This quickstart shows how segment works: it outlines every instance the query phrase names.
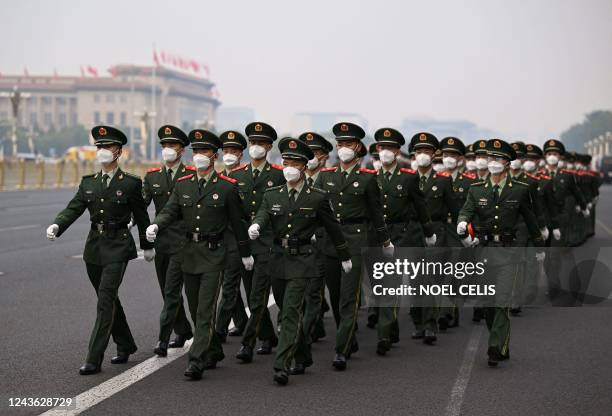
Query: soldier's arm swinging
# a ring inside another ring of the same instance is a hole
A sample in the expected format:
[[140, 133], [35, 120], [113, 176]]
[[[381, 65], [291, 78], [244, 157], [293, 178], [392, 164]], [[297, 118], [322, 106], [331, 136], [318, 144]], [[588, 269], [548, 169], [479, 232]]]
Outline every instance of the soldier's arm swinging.
[[178, 187], [175, 187], [168, 201], [163, 208], [155, 218], [153, 222], [155, 224], [161, 229], [166, 227], [179, 218], [181, 211], [179, 201]]
[[381, 203], [380, 192], [377, 181], [374, 179], [370, 180], [365, 191], [366, 201], [369, 219], [372, 223], [374, 227], [380, 244], [384, 246], [388, 245], [391, 242], [387, 231], [382, 212], [382, 205]]
[[526, 190], [528, 191], [524, 193], [523, 197], [520, 202], [520, 212], [527, 226], [530, 235], [536, 247], [540, 247], [544, 245], [544, 242], [538, 224], [536, 217], [533, 211], [533, 206], [529, 189]]
[[326, 197], [321, 200], [316, 212], [317, 218], [322, 226], [323, 225], [328, 235], [331, 239], [337, 251], [338, 257], [342, 262], [350, 259], [350, 253], [348, 248], [348, 244], [345, 239], [341, 228], [339, 224], [334, 218], [329, 199]]
[[249, 257], [251, 253], [246, 221], [244, 219], [244, 211], [237, 187], [233, 186], [231, 191], [227, 194], [227, 205], [229, 220], [238, 245], [238, 250], [242, 258]]
[[150, 224], [150, 219], [147, 210], [147, 205], [146, 205], [141, 191], [142, 187], [142, 183], [138, 181], [137, 189], [128, 195], [128, 200], [134, 221], [138, 228], [140, 248], [144, 250], [153, 248], [154, 244], [147, 241], [145, 234], [147, 228]]
[[70, 202], [68, 203], [67, 207], [58, 214], [53, 223], [58, 225], [59, 229], [57, 233], [57, 238], [77, 219], [81, 216], [87, 207], [87, 201], [83, 193], [82, 185], [79, 185], [77, 192]]

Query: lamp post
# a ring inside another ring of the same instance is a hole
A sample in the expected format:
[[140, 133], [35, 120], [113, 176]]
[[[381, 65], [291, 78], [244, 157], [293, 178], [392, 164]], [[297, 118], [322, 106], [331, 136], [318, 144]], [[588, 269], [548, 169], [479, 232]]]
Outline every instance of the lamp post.
[[[22, 100], [28, 98], [32, 95], [28, 93], [23, 93], [19, 90], [17, 85], [15, 85], [12, 92], [4, 92], [0, 93], [0, 97], [8, 97], [11, 102], [13, 119], [12, 122], [12, 131], [11, 135], [12, 149], [12, 157], [15, 158], [17, 154], [17, 135], [19, 120], [19, 111], [21, 104]], [[2, 144], [2, 153], [1, 155], [4, 159], [4, 146]]]
[[[140, 152], [142, 159], [147, 159], [147, 145], [149, 141], [149, 130], [150, 122], [156, 115], [155, 111], [151, 112], [145, 108], [142, 112], [135, 112], [134, 115], [140, 118], [140, 139], [139, 144]], [[153, 160], [153, 158], [155, 149], [152, 145], [151, 150], [152, 153], [150, 159]], [[150, 142], [153, 142], [152, 138]]]

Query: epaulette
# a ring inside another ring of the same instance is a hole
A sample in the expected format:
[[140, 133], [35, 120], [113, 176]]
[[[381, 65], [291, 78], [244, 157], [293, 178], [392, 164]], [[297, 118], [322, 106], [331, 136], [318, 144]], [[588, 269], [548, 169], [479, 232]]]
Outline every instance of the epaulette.
[[416, 174], [417, 173], [416, 170], [409, 168], [400, 168], [400, 171], [406, 173], [412, 174]]
[[451, 174], [447, 172], [436, 172], [434, 177], [437, 176], [448, 177], [446, 178], [451, 177]]
[[473, 173], [467, 172], [463, 172], [462, 171], [461, 176], [466, 177], [473, 180], [477, 178], [477, 175]]
[[526, 172], [525, 171], [526, 176], [527, 176], [533, 179], [537, 180], [541, 179], [539, 177], [530, 173]]
[[476, 186], [481, 186], [485, 184], [487, 182], [485, 181], [478, 181], [473, 183], [469, 186], [473, 187]]
[[268, 188], [265, 189], [264, 193], [275, 190], [278, 190], [284, 187], [286, 185], [278, 185], [276, 186], [275, 186]]
[[378, 173], [377, 172], [376, 170], [372, 169], [363, 168], [359, 168], [359, 172], [374, 174]]
[[218, 177], [233, 184], [236, 184], [237, 182], [237, 180], [229, 177], [222, 174], [218, 174]]
[[515, 179], [512, 179], [512, 182], [526, 187], [529, 187], [529, 184]]
[[311, 189], [313, 191], [327, 195], [329, 193], [326, 190], [316, 187], [313, 186], [308, 189]]
[[197, 168], [196, 167], [191, 165], [186, 165], [188, 166], [185, 166], [186, 171], [187, 170], [196, 172], [197, 170]]
[[124, 175], [133, 179], [135, 179], [140, 181], [142, 179], [139, 176], [131, 173], [127, 172], [124, 171], [123, 173]]
[[549, 176], [544, 174], [540, 174], [539, 178], [542, 179], [546, 180], [550, 180], [553, 179]]
[[194, 174], [190, 174], [185, 176], [179, 178], [178, 180], [177, 178], [177, 182], [179, 182], [194, 177]]
[[93, 177], [97, 175], [97, 173], [90, 173], [92, 174], [83, 175], [82, 178], [86, 178]]
[[337, 169], [337, 167], [333, 167], [334, 166], [330, 167], [324, 167], [319, 171], [323, 172], [327, 172], [334, 171], [334, 173]]
[[161, 171], [163, 169], [160, 167], [153, 167], [155, 168], [151, 168], [145, 171], [147, 172], [145, 173], [149, 173]]
[[248, 164], [242, 164], [238, 166], [232, 169], [231, 168], [231, 172], [237, 171], [240, 170], [247, 168], [248, 168]]
[[567, 169], [561, 169], [560, 171], [564, 173], [573, 174], [577, 173], [573, 170]]
[[281, 170], [281, 171], [283, 170], [283, 166], [276, 164], [270, 164], [271, 167], [277, 170]]

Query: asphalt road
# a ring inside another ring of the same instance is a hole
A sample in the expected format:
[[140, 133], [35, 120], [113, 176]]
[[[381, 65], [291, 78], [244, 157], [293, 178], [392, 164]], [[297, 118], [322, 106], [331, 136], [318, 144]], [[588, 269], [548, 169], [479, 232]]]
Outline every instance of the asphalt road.
[[[332, 371], [334, 320], [329, 313], [326, 319], [328, 337], [314, 345], [315, 365], [303, 376], [292, 376], [289, 387], [281, 388], [272, 383], [272, 356], [257, 356], [251, 365], [238, 364], [233, 357], [239, 346], [239, 340], [231, 337], [225, 346], [226, 358], [216, 370], [205, 373], [202, 382], [189, 382], [182, 376], [187, 357], [181, 357], [87, 410], [85, 414], [163, 414], [266, 415], [294, 414], [385, 415], [411, 414], [416, 415], [608, 415], [612, 414], [612, 325], [612, 309], [606, 307], [532, 308], [512, 321], [511, 360], [498, 369], [486, 367], [486, 328], [464, 319], [461, 327], [440, 335], [438, 345], [430, 347], [409, 338], [412, 327], [405, 310], [400, 318], [402, 341], [384, 358], [375, 355], [376, 333], [365, 326], [365, 310], [361, 313], [358, 337], [361, 349], [350, 362], [346, 373]], [[72, 190], [0, 192], [0, 327], [2, 343], [0, 350], [0, 414], [39, 414], [49, 408], [9, 407], [9, 397], [74, 397], [152, 357], [152, 348], [156, 340], [161, 298], [153, 266], [140, 259], [130, 262], [120, 292], [120, 297], [139, 349], [127, 365], [110, 365], [108, 361], [115, 351], [109, 345], [102, 373], [88, 377], [78, 376], [78, 370], [86, 355], [88, 339], [95, 317], [95, 294], [87, 278], [81, 254], [89, 223], [85, 215], [56, 242], [48, 242], [44, 235], [45, 228], [72, 195]], [[587, 245], [612, 247], [612, 189], [603, 187], [599, 207], [596, 235]]]

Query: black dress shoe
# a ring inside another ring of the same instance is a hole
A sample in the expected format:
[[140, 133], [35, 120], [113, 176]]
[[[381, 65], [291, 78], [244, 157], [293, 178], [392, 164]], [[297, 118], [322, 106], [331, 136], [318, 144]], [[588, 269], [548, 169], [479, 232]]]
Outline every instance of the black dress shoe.
[[231, 329], [230, 329], [227, 335], [231, 337], [237, 337], [242, 336], [243, 332], [242, 330], [236, 327], [235, 327]]
[[338, 353], [336, 353], [332, 364], [335, 369], [341, 371], [345, 370], [347, 366], [346, 356], [345, 358], [344, 354]]
[[167, 355], [168, 343], [163, 341], [158, 341], [154, 349], [154, 353], [159, 356], [162, 357], [166, 357]]
[[221, 354], [210, 357], [209, 357], [205, 360], [204, 369], [207, 370], [215, 369], [217, 367], [217, 363], [223, 360], [225, 357], [223, 353], [221, 353]]
[[80, 375], [90, 375], [95, 374], [101, 371], [101, 367], [98, 365], [90, 363], [87, 363], [80, 367], [79, 372]]
[[449, 326], [449, 322], [447, 318], [445, 317], [440, 317], [438, 320], [438, 326], [440, 331], [445, 331], [447, 330]]
[[195, 365], [191, 364], [187, 367], [187, 368], [184, 373], [185, 377], [187, 377], [193, 380], [200, 380], [202, 377], [202, 371], [198, 369]]
[[218, 336], [220, 343], [225, 344], [227, 340], [227, 333], [226, 331], [220, 332], [217, 331], [216, 334]]
[[287, 371], [275, 369], [275, 373], [273, 377], [273, 380], [278, 384], [283, 386], [288, 384], [289, 378]]
[[181, 348], [184, 346], [185, 342], [193, 338], [193, 333], [188, 333], [190, 334], [181, 335], [177, 335], [173, 341], [172, 341], [168, 344], [168, 348]]
[[255, 352], [259, 355], [270, 355], [272, 352], [273, 347], [277, 346], [278, 344], [278, 338], [276, 337], [271, 340], [263, 340], [261, 346]]
[[124, 364], [128, 362], [129, 356], [131, 354], [125, 353], [117, 353], [119, 354], [111, 358], [111, 364]]
[[367, 327], [372, 329], [375, 328], [378, 322], [378, 315], [376, 314], [372, 314], [367, 316]]
[[388, 340], [379, 340], [377, 344], [376, 353], [377, 355], [381, 355], [382, 356], [386, 355], [386, 352], [390, 350], [391, 344], [392, 343]]
[[399, 343], [400, 340], [399, 335], [391, 335], [390, 340], [391, 344], [394, 344]]
[[437, 340], [437, 337], [434, 331], [430, 330], [425, 330], [424, 333], [424, 343], [429, 345], [433, 345]]
[[412, 339], [420, 339], [424, 338], [425, 331], [423, 330], [417, 330], [412, 333]]
[[290, 368], [289, 373], [289, 374], [294, 375], [301, 375], [305, 374], [305, 372], [306, 366], [302, 363], [296, 363], [295, 366]]
[[244, 362], [244, 363], [248, 363], [252, 362], [253, 356], [253, 351], [252, 347], [246, 345], [242, 345], [238, 353], [236, 354], [236, 358]]
[[488, 366], [491, 367], [497, 367], [499, 362], [504, 360], [505, 359], [502, 355], [498, 350], [497, 348], [493, 347], [489, 347], [487, 352], [488, 356]]

